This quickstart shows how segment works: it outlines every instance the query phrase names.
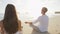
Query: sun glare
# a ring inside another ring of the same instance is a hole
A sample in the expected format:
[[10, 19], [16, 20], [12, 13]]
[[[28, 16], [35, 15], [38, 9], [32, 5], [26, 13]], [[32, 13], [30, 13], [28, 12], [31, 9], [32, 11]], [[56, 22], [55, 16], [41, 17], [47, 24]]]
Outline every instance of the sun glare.
[[[41, 15], [41, 8], [43, 7], [47, 7], [48, 8], [48, 12], [46, 14], [50, 17], [52, 17], [55, 13], [55, 11], [60, 10], [59, 6], [60, 8], [59, 1], [57, 0], [45, 0], [47, 1], [43, 0], [5, 0], [7, 1], [4, 0], [0, 2], [0, 6], [2, 3], [2, 6], [4, 6], [2, 9], [5, 9], [5, 7], [8, 3], [10, 4], [14, 4], [16, 8], [16, 9], [19, 19], [21, 18], [22, 20], [22, 18], [25, 19], [35, 19], [39, 16]], [[0, 11], [4, 12], [4, 10], [2, 10]], [[1, 9], [1, 6], [0, 8]]]

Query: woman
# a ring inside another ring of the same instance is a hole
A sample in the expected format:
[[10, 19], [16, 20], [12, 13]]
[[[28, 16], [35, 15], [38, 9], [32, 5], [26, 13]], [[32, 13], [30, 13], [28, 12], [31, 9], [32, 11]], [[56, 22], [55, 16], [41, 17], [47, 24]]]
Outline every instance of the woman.
[[0, 24], [3, 24], [1, 25], [0, 25], [2, 32], [0, 33], [5, 34], [15, 34], [19, 33], [20, 34], [22, 30], [21, 27], [21, 21], [18, 20], [15, 8], [15, 6], [11, 4], [8, 4], [6, 7], [5, 12], [4, 19], [2, 20]]

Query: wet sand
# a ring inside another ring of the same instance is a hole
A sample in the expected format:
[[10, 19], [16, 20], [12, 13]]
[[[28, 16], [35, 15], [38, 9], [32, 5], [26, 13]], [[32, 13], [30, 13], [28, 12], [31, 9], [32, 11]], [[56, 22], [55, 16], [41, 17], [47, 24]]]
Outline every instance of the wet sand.
[[51, 18], [49, 18], [49, 22], [48, 33], [41, 33], [34, 30], [28, 25], [23, 23], [23, 34], [60, 34], [60, 16], [55, 16]]

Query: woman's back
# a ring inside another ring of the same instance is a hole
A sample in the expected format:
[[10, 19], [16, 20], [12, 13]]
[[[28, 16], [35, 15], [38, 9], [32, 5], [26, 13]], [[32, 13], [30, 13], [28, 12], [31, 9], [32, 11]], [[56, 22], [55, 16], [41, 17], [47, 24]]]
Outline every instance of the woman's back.
[[4, 34], [14, 34], [21, 31], [21, 21], [18, 20], [15, 8], [15, 6], [11, 4], [8, 4], [6, 7], [5, 11], [4, 18], [2, 21], [2, 26], [1, 27]]
[[[3, 26], [3, 21], [0, 21], [0, 33], [3, 34], [8, 34], [5, 30]], [[22, 34], [22, 29], [21, 32], [19, 28], [21, 27], [19, 26], [18, 30], [19, 29], [16, 33], [13, 34]], [[21, 22], [19, 21], [18, 21], [20, 25]]]

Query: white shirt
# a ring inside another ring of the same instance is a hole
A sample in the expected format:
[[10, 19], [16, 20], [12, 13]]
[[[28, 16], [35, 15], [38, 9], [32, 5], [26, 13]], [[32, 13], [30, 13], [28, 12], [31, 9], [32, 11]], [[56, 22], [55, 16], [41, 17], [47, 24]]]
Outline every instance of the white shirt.
[[41, 15], [43, 16], [39, 16], [37, 20], [32, 23], [34, 24], [38, 22], [39, 22], [39, 25], [37, 26], [41, 32], [47, 31], [48, 29], [48, 20], [49, 20], [47, 15]]

